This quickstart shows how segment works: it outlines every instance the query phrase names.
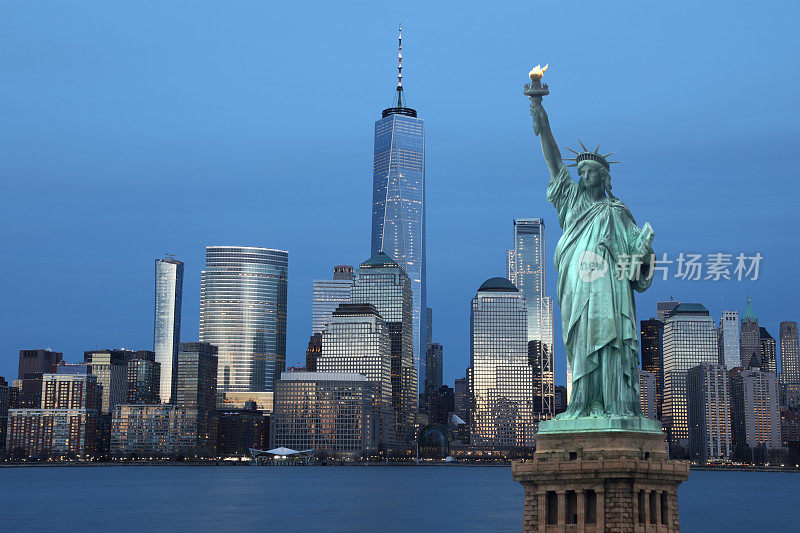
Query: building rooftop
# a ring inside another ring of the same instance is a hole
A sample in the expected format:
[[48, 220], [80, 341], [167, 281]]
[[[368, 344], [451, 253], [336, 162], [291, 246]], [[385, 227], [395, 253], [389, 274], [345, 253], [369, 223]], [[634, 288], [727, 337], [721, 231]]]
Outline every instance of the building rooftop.
[[696, 303], [681, 303], [669, 312], [668, 317], [672, 317], [678, 315], [692, 315], [709, 316], [709, 311], [702, 304]]
[[489, 279], [482, 284], [478, 290], [478, 292], [519, 292], [519, 289], [507, 279], [502, 277], [495, 277]]
[[360, 267], [397, 267], [400, 265], [390, 257], [383, 252], [379, 252], [370, 258], [360, 264]]
[[366, 382], [367, 378], [363, 374], [340, 372], [283, 372], [281, 375], [281, 381], [343, 381]]
[[342, 303], [333, 311], [332, 316], [375, 316], [380, 317], [380, 315], [376, 308], [371, 303]]

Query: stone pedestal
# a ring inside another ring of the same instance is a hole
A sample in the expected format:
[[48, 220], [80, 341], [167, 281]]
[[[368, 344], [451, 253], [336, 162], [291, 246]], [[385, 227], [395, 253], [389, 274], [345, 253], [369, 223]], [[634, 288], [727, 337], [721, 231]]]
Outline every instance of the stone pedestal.
[[541, 432], [537, 434], [537, 446], [533, 462], [512, 462], [512, 477], [524, 486], [524, 532], [679, 532], [677, 486], [688, 478], [689, 463], [668, 461], [663, 433], [618, 430], [586, 432]]

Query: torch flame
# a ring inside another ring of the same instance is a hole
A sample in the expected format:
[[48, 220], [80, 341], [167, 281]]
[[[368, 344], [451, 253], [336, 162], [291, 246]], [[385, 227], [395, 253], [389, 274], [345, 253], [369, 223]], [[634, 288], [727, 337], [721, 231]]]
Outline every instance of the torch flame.
[[539, 64], [529, 72], [529, 76], [531, 80], [537, 80], [535, 79], [541, 80], [545, 71], [548, 69], [549, 64], [546, 64], [543, 68]]

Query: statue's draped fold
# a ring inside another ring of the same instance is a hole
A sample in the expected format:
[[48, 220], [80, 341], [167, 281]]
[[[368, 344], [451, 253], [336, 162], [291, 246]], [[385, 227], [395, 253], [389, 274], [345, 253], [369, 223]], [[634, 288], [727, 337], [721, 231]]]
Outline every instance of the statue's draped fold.
[[558, 418], [575, 418], [588, 415], [599, 408], [607, 416], [641, 416], [638, 398], [638, 356], [639, 348], [633, 289], [641, 292], [648, 288], [651, 281], [647, 265], [641, 266], [638, 276], [635, 268], [628, 269], [621, 280], [617, 275], [617, 264], [627, 265], [631, 257], [642, 252], [636, 249], [639, 229], [626, 205], [613, 196], [592, 202], [579, 184], [572, 181], [565, 166], [549, 181], [546, 198], [555, 206], [563, 232], [556, 249], [554, 261], [558, 274], [557, 295], [561, 311], [563, 340], [573, 376], [572, 396], [567, 411]]

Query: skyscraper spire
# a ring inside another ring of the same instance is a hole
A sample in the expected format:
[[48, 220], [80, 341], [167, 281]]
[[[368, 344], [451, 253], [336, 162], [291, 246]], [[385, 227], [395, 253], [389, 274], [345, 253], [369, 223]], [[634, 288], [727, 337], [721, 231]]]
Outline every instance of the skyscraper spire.
[[397, 108], [403, 108], [402, 95], [403, 88], [402, 85], [402, 25], [400, 22], [399, 26], [398, 49], [398, 73], [397, 96]]

